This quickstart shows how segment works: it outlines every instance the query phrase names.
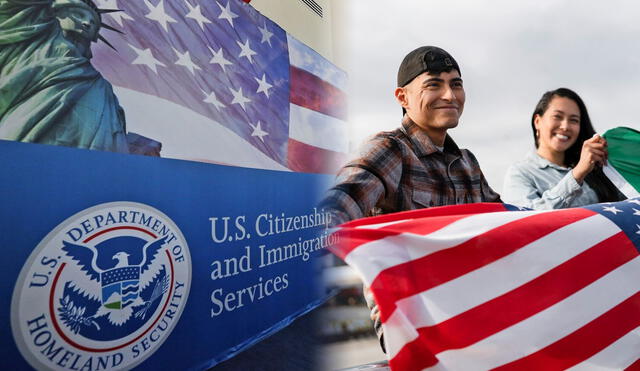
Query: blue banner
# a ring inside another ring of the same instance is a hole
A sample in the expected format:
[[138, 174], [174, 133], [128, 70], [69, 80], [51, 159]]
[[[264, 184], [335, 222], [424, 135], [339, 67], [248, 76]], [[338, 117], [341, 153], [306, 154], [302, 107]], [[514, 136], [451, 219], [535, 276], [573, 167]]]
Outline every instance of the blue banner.
[[331, 176], [230, 167], [194, 162], [4, 141], [0, 141], [0, 203], [1, 239], [4, 255], [1, 261], [2, 296], [12, 301], [0, 309], [0, 335], [4, 364], [16, 369], [92, 370], [118, 368], [163, 369], [207, 369], [283, 327], [322, 302], [326, 295], [318, 281], [320, 274], [319, 257], [330, 242], [326, 227], [331, 217], [315, 206]]

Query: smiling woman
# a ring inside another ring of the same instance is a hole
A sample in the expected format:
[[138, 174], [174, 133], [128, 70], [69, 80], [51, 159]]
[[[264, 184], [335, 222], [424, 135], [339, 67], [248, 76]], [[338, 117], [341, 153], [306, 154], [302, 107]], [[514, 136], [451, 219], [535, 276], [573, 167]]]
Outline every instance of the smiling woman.
[[529, 154], [525, 160], [513, 164], [507, 171], [504, 184], [503, 197], [506, 202], [536, 209], [552, 209], [581, 206], [600, 202], [617, 201], [625, 199], [604, 175], [602, 169], [607, 157], [607, 145], [605, 140], [595, 133], [585, 105], [580, 97], [570, 89], [561, 88], [544, 93], [533, 113], [531, 123], [537, 150]]
[[580, 112], [577, 102], [565, 97], [557, 96], [549, 102], [547, 110], [541, 114], [536, 114], [534, 118], [534, 126], [536, 130], [536, 137], [538, 152], [542, 154], [542, 157], [551, 159], [552, 162], [564, 165], [565, 151], [571, 147], [576, 141], [580, 132]]

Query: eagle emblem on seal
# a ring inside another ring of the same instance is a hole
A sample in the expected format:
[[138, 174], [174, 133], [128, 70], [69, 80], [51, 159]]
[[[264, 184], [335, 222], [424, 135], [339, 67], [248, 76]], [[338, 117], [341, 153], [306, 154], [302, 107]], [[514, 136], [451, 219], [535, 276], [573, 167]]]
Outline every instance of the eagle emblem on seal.
[[120, 326], [126, 323], [134, 316], [144, 319], [151, 305], [161, 297], [168, 290], [169, 280], [165, 267], [155, 258], [166, 243], [167, 235], [147, 242], [139, 248], [140, 239], [115, 239], [106, 249], [64, 241], [62, 249], [71, 260], [77, 264], [73, 269], [79, 270], [76, 275], [84, 278], [67, 282], [66, 287], [74, 292], [74, 297], [86, 298], [85, 301], [94, 302], [95, 314], [87, 316], [86, 307], [79, 307], [66, 296], [61, 300], [59, 309], [64, 323], [75, 332], [80, 328], [79, 321], [85, 324], [92, 324], [99, 328], [96, 319], [105, 315], [111, 325]]

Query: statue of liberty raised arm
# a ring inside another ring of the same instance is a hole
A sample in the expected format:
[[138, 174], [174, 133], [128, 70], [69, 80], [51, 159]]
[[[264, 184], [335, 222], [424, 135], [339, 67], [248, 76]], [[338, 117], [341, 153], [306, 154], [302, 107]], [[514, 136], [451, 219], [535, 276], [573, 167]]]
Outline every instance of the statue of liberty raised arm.
[[101, 23], [101, 13], [110, 11], [98, 9], [92, 0], [0, 0], [0, 139], [4, 139], [128, 153], [124, 113], [111, 86], [91, 64], [91, 43], [101, 39], [106, 42], [99, 34], [101, 27], [113, 29]]

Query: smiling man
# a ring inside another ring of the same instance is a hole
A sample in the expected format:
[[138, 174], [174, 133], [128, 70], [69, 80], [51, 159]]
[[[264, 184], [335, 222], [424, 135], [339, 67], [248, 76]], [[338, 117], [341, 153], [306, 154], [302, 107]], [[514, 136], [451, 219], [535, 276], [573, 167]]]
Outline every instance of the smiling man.
[[448, 130], [457, 126], [465, 104], [465, 93], [459, 66], [453, 57], [443, 49], [433, 46], [425, 46], [414, 50], [405, 57], [399, 68], [395, 96], [403, 111], [401, 126], [395, 131], [378, 133], [364, 145], [358, 158], [345, 165], [339, 173], [337, 182], [322, 205], [333, 213], [333, 220], [337, 224], [367, 216], [437, 206], [479, 202], [498, 202], [500, 197], [488, 185], [474, 155], [466, 149], [460, 149], [448, 134]]
[[[339, 173], [337, 182], [321, 205], [332, 214], [332, 223], [337, 225], [354, 219], [381, 214], [429, 207], [480, 202], [500, 202], [500, 196], [489, 187], [474, 155], [466, 149], [460, 149], [448, 134], [448, 130], [457, 126], [465, 104], [465, 93], [459, 66], [453, 57], [443, 49], [433, 46], [425, 46], [410, 52], [404, 59], [399, 67], [395, 96], [403, 111], [401, 126], [395, 131], [378, 133], [363, 146], [359, 157], [344, 166]], [[370, 291], [365, 286], [365, 294], [377, 335], [384, 351], [384, 343], [379, 313]]]

